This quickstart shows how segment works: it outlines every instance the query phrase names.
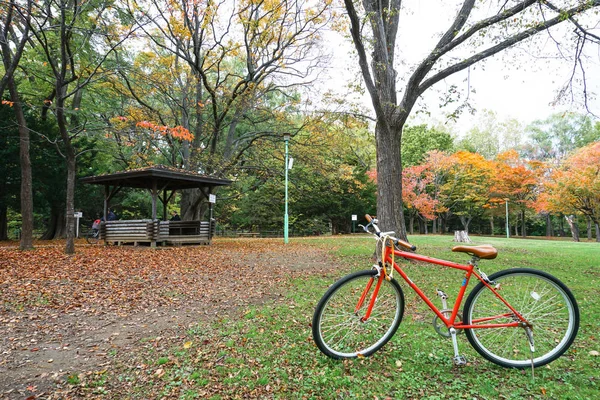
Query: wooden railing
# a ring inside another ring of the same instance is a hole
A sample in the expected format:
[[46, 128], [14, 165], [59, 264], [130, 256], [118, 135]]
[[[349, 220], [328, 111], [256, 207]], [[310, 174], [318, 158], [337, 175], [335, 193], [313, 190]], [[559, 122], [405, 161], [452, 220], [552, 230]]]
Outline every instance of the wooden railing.
[[214, 230], [214, 220], [212, 224], [207, 221], [163, 221], [141, 220], [121, 220], [115, 221], [102, 222], [100, 230], [101, 238], [104, 242], [125, 243], [153, 243], [160, 242], [180, 244], [183, 243], [190, 243], [209, 244]]

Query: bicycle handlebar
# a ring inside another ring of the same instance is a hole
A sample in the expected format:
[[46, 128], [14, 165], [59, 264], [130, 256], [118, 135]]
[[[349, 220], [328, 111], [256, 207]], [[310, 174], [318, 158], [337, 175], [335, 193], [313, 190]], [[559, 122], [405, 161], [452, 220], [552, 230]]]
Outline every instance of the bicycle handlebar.
[[[377, 225], [377, 220], [373, 218], [368, 214], [365, 214], [365, 218], [369, 223], [365, 228], [364, 226], [365, 231], [369, 232], [368, 227], [372, 225], [375, 231], [375, 235], [380, 236], [381, 232], [378, 226]], [[392, 238], [394, 242], [394, 243], [412, 251], [416, 251], [416, 246], [409, 243], [403, 240], [394, 237]]]

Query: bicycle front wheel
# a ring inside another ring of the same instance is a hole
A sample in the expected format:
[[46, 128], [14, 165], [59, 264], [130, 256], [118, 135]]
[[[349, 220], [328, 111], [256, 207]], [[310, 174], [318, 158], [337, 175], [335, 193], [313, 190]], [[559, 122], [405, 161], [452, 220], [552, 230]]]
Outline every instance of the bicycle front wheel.
[[[383, 280], [374, 304], [370, 317], [363, 320], [379, 278], [377, 270], [364, 270], [349, 275], [341, 279], [329, 288], [317, 306], [313, 317], [312, 328], [313, 338], [319, 349], [326, 355], [334, 359], [349, 358], [355, 358], [359, 356], [369, 356], [385, 345], [395, 333], [402, 319], [404, 308], [404, 298], [402, 290], [395, 280]], [[360, 298], [365, 299], [361, 304]]]
[[[569, 289], [558, 279], [547, 273], [531, 269], [522, 268], [501, 271], [490, 276], [489, 280], [494, 281], [500, 295], [532, 325], [531, 334], [534, 346], [533, 365], [537, 367], [547, 364], [561, 356], [569, 347], [575, 339], [579, 326], [579, 310], [575, 299]], [[466, 335], [470, 343], [478, 353], [488, 360], [501, 366], [511, 368], [524, 368], [531, 367], [531, 349], [527, 330], [522, 327], [466, 329]], [[491, 291], [480, 282], [470, 294], [465, 303], [464, 320], [465, 324], [477, 324], [479, 319], [484, 324], [510, 323], [519, 320]]]

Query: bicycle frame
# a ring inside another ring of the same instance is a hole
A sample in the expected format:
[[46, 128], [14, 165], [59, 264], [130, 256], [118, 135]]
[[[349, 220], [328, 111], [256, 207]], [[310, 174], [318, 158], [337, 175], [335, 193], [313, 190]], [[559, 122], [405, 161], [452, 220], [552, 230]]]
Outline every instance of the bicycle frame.
[[[384, 254], [382, 264], [393, 266], [393, 269], [401, 275], [404, 280], [440, 319], [445, 324], [448, 329], [452, 328], [457, 329], [477, 329], [492, 328], [515, 327], [527, 327], [531, 328], [531, 324], [519, 313], [498, 293], [497, 289], [491, 286], [484, 278], [474, 271], [475, 265], [472, 263], [465, 265], [421, 255], [405, 251], [393, 249], [391, 246], [385, 246]], [[438, 265], [455, 269], [465, 271], [465, 275], [457, 297], [453, 306], [451, 315], [448, 319], [433, 303], [427, 296], [408, 276], [402, 269], [392, 258], [392, 252], [394, 257], [397, 256], [402, 258], [415, 260]], [[462, 321], [454, 324], [468, 284], [473, 274], [484, 285], [493, 292], [495, 296], [511, 310], [511, 313], [476, 319], [465, 325]], [[372, 295], [365, 315], [362, 319], [364, 323], [369, 319], [383, 279], [387, 279], [387, 273], [384, 268], [384, 273], [380, 273], [374, 291]], [[357, 305], [356, 312], [361, 308], [372, 286], [374, 279], [368, 283], [361, 296]], [[509, 323], [486, 323], [497, 319], [511, 316], [519, 319]]]

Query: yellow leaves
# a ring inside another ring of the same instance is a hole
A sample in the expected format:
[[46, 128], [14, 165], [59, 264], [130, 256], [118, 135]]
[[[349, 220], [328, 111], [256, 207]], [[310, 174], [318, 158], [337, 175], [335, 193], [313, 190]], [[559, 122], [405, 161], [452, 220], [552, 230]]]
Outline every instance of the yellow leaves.
[[600, 211], [600, 141], [580, 149], [563, 162], [559, 169], [554, 170], [551, 176], [551, 180], [545, 184], [547, 206], [549, 211], [557, 211], [568, 213], [578, 211], [588, 215], [597, 215]]
[[183, 39], [187, 39], [191, 38], [191, 34], [188, 28], [182, 23], [183, 19], [181, 18], [177, 18], [173, 16], [169, 19], [169, 25], [171, 30], [175, 36], [180, 38]]

